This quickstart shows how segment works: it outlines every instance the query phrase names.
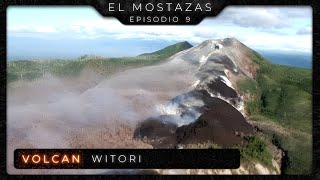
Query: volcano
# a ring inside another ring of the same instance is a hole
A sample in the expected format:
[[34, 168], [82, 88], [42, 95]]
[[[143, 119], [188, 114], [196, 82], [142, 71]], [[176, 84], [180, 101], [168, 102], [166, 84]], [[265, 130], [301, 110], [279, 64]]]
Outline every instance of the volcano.
[[[209, 40], [205, 41], [199, 45], [183, 51], [169, 58], [170, 60], [165, 63], [165, 66], [175, 68], [174, 72], [179, 72], [180, 76], [186, 75], [185, 79], [193, 79], [192, 84], [185, 88], [183, 93], [177, 95], [169, 100], [164, 106], [160, 106], [160, 115], [151, 117], [139, 123], [134, 133], [134, 138], [138, 138], [143, 139], [150, 143], [154, 148], [174, 148], [178, 145], [183, 145], [203, 143], [215, 143], [225, 147], [232, 147], [245, 144], [244, 136], [251, 135], [254, 133], [254, 129], [247, 121], [243, 113], [243, 97], [239, 96], [237, 90], [237, 80], [247, 77], [252, 78], [256, 69], [255, 65], [250, 57], [251, 49], [246, 46], [234, 38], [228, 38], [217, 40]], [[170, 86], [184, 86], [191, 82], [177, 81], [176, 83]], [[170, 78], [175, 79], [173, 73]]]
[[[135, 66], [135, 68], [118, 71], [107, 78], [101, 77], [89, 66], [81, 72], [79, 77], [67, 77], [45, 76], [33, 81], [20, 80], [11, 83], [8, 92], [8, 153], [8, 169], [12, 172], [17, 172], [12, 163], [14, 149], [23, 148], [117, 148], [175, 148], [190, 144], [205, 143], [209, 142], [218, 144], [222, 146], [231, 147], [245, 143], [245, 136], [254, 133], [254, 128], [247, 122], [244, 114], [243, 97], [239, 95], [237, 85], [238, 80], [254, 77], [258, 66], [254, 62], [251, 56], [252, 50], [234, 38], [225, 38], [227, 39], [209, 40], [193, 47], [186, 42], [171, 46], [157, 52], [144, 54], [133, 58], [141, 63], [155, 57], [161, 57], [162, 59], [153, 64], [145, 66]], [[88, 61], [75, 61], [70, 63], [88, 63], [103, 66], [109, 59], [92, 59]], [[133, 59], [128, 58], [122, 62], [128, 62]]]

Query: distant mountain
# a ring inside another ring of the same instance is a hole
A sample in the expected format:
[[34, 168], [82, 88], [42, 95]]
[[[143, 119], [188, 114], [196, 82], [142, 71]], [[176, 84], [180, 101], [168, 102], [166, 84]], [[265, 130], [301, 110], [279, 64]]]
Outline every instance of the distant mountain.
[[276, 64], [286, 65], [295, 67], [299, 67], [311, 69], [312, 67], [312, 54], [306, 53], [293, 53], [291, 54], [287, 52], [281, 52], [267, 51], [259, 50], [258, 52], [266, 58], [272, 62]]
[[125, 57], [109, 58], [98, 56], [94, 56], [84, 55], [77, 59], [73, 60], [59, 60], [57, 59], [48, 61], [34, 60], [28, 60], [8, 61], [7, 77], [9, 83], [17, 80], [31, 80], [42, 77], [45, 73], [49, 73], [56, 76], [61, 76], [78, 75], [85, 67], [89, 67], [102, 74], [107, 75], [133, 68], [141, 67], [156, 64], [181, 51], [188, 49], [193, 46], [188, 42], [184, 41], [166, 47], [155, 52], [142, 54], [138, 56], [130, 57]]
[[138, 56], [158, 56], [169, 57], [179, 52], [190, 48], [193, 47], [188, 41], [184, 41], [166, 47], [160, 50], [150, 53], [145, 53]]

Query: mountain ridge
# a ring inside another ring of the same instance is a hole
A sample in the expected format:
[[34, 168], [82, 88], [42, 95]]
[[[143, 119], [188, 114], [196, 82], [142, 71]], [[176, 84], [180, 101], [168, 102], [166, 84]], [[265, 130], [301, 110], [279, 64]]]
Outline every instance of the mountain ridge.
[[181, 41], [183, 42], [179, 42], [165, 47], [159, 50], [149, 53], [145, 53], [138, 55], [138, 57], [140, 56], [144, 56], [157, 55], [168, 54], [172, 55], [179, 52], [189, 48], [194, 47], [187, 41]]
[[[182, 42], [145, 55], [128, 58], [120, 58], [86, 57], [80, 60], [72, 61], [31, 62], [25, 61], [21, 62], [9, 63], [8, 70], [9, 75], [15, 75], [17, 80], [31, 80], [26, 82], [32, 86], [35, 79], [44, 77], [41, 73], [46, 71], [62, 77], [68, 77], [72, 73], [76, 74], [87, 68], [100, 72], [107, 72], [107, 77], [94, 83], [94, 85], [83, 91], [79, 97], [83, 98], [84, 103], [90, 105], [97, 101], [109, 108], [101, 107], [104, 111], [112, 109], [112, 114], [123, 107], [133, 104], [135, 112], [124, 117], [120, 116], [132, 111], [129, 108], [119, 112], [119, 117], [124, 119], [134, 117], [138, 114], [143, 127], [139, 126], [135, 127], [133, 136], [138, 140], [146, 136], [154, 147], [174, 148], [181, 145], [186, 146], [196, 146], [209, 140], [209, 145], [203, 145], [204, 148], [223, 146], [229, 147], [236, 146], [241, 146], [241, 159], [252, 164], [259, 162], [268, 167], [273, 166], [276, 160], [280, 167], [281, 163], [288, 167], [282, 168], [282, 173], [300, 172], [305, 173], [310, 170], [309, 166], [312, 159], [305, 151], [310, 149], [309, 138], [311, 111], [309, 105], [311, 101], [311, 72], [294, 68], [275, 65], [253, 50], [234, 38], [207, 40], [191, 48], [188, 42]], [[108, 146], [114, 145], [121, 148], [125, 144], [126, 138], [120, 140], [122, 144], [117, 143], [117, 136], [114, 136], [115, 140], [102, 139], [98, 146]], [[92, 145], [91, 139], [99, 138], [89, 133], [79, 144], [73, 144], [74, 147]], [[283, 162], [277, 150], [272, 150], [273, 142], [287, 153]], [[32, 97], [30, 101], [39, 97], [27, 94], [37, 90], [23, 91], [23, 97], [27, 98]], [[92, 115], [101, 111], [95, 111], [90, 116], [90, 121], [104, 119], [104, 115], [96, 118]], [[109, 107], [105, 103], [119, 96], [119, 101], [113, 101], [113, 106]], [[113, 98], [105, 97], [109, 93], [113, 94]], [[86, 109], [84, 113], [92, 111], [92, 109]], [[131, 133], [131, 128], [124, 128]], [[278, 128], [273, 128], [271, 122]], [[269, 173], [274, 172], [271, 167]], [[64, 121], [59, 118], [55, 121]], [[130, 141], [131, 146], [136, 145]], [[98, 97], [88, 102], [93, 97]], [[152, 128], [157, 130], [147, 131]], [[12, 92], [18, 92], [19, 88]], [[149, 108], [154, 106], [154, 110]], [[164, 127], [162, 123], [167, 123]], [[35, 72], [39, 74], [31, 74]]]
[[[294, 115], [301, 118], [300, 120], [291, 115], [287, 122], [280, 121], [293, 111], [289, 108], [280, 108], [284, 112], [275, 112], [274, 106], [298, 108], [287, 103], [288, 99], [296, 98], [296, 102], [311, 103], [308, 96], [312, 93], [303, 89], [310, 86], [311, 82], [308, 76], [308, 71], [304, 71], [297, 68], [283, 66], [273, 64], [258, 53], [234, 38], [224, 38], [226, 39], [206, 40], [198, 45], [180, 52], [169, 58], [172, 64], [178, 64], [184, 61], [189, 64], [198, 68], [196, 75], [199, 79], [194, 86], [209, 93], [195, 96], [191, 95], [192, 98], [199, 98], [203, 101], [212, 97], [216, 97], [225, 101], [238, 110], [243, 114], [250, 124], [255, 124], [254, 127], [261, 130], [260, 124], [256, 121], [256, 116], [261, 116], [267, 119], [272, 116], [273, 121], [278, 121], [280, 127], [289, 125], [292, 128], [299, 129], [303, 127], [306, 130], [310, 128], [311, 116], [309, 116], [311, 110], [309, 105], [306, 105], [303, 111]], [[211, 134], [203, 128], [200, 130], [196, 120], [194, 125], [190, 124], [184, 130], [180, 128], [175, 130], [177, 134], [172, 134], [172, 136], [178, 136], [178, 139], [165, 135], [163, 142], [156, 141], [164, 131], [163, 126], [156, 125], [153, 127], [154, 118], [146, 120], [146, 124], [142, 123], [136, 132], [136, 137], [150, 137], [153, 144], [162, 148], [175, 146], [173, 143], [189, 142], [194, 143], [203, 143], [212, 137], [219, 138], [218, 135]], [[297, 170], [295, 166], [298, 166], [297, 158], [303, 160], [296, 156], [302, 149], [296, 148], [288, 147], [287, 143], [293, 140], [279, 134], [271, 129], [266, 129], [262, 128], [265, 134], [261, 137], [263, 140], [265, 135], [269, 138], [275, 135], [276, 139], [265, 141], [261, 140], [262, 144], [267, 143], [268, 145], [272, 141], [282, 141], [278, 146], [285, 151], [289, 151], [290, 165], [286, 159], [282, 165], [287, 167], [283, 171], [283, 173], [289, 173]], [[220, 78], [225, 79], [224, 83], [234, 89], [241, 98], [243, 96], [244, 105], [232, 99], [221, 96], [227, 87], [220, 89], [214, 88], [219, 86], [217, 83], [209, 89], [209, 84], [213, 82], [222, 82]], [[197, 113], [189, 112], [184, 106], [183, 102], [178, 102], [178, 107], [183, 109], [181, 116], [183, 118], [183, 113], [188, 114], [194, 117], [202, 118], [199, 122], [206, 124], [210, 124], [211, 115], [207, 116], [203, 114], [199, 117]], [[269, 163], [270, 154], [269, 150], [263, 150], [260, 157], [249, 153], [253, 150], [244, 150], [242, 155], [246, 158], [256, 158]], [[292, 90], [292, 85], [303, 90], [295, 90], [300, 93], [308, 92], [307, 96], [302, 93], [302, 97], [307, 97], [307, 99], [297, 99]], [[298, 170], [301, 172], [306, 172], [310, 171], [310, 156], [306, 156], [304, 160], [307, 166]], [[284, 99], [280, 94], [277, 98], [268, 92], [272, 86], [275, 91], [280, 91], [288, 96]], [[172, 117], [169, 115], [159, 116], [158, 120], [166, 122]], [[242, 82], [252, 81], [254, 85], [244, 84]], [[249, 88], [255, 88], [261, 92], [257, 93]], [[274, 85], [270, 86], [265, 84], [274, 81]], [[306, 124], [302, 126], [294, 125], [301, 122]], [[278, 155], [274, 156], [281, 165]], [[301, 139], [309, 138], [301, 134]], [[159, 128], [159, 135], [156, 130], [150, 131], [150, 130]], [[304, 144], [305, 148], [310, 148], [310, 145]], [[175, 99], [172, 99], [172, 104], [177, 103]], [[228, 137], [234, 137], [230, 131]], [[254, 146], [249, 146], [244, 148], [257, 148]], [[181, 96], [190, 97], [189, 93]], [[234, 134], [241, 134], [240, 130]], [[191, 134], [198, 131], [204, 134], [199, 133]], [[226, 130], [229, 125], [225, 124]], [[213, 142], [224, 142], [217, 140]], [[251, 108], [256, 108], [254, 112]], [[203, 138], [200, 142], [198, 138]], [[279, 76], [281, 80], [278, 82]], [[245, 134], [240, 136], [246, 136]], [[289, 83], [288, 85], [283, 85]]]

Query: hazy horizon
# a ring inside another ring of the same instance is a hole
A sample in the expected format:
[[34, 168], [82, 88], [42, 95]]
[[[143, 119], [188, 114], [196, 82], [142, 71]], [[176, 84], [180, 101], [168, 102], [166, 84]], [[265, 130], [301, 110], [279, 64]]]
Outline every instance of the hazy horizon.
[[[50, 45], [60, 45], [59, 50], [55, 48], [55, 49], [44, 50], [42, 51], [32, 46], [24, 46], [23, 41], [29, 40], [28, 44], [29, 43], [37, 45], [44, 45], [49, 42], [41, 41], [40, 39], [28, 38], [21, 38], [17, 39], [12, 39], [12, 44], [19, 44], [25, 48], [10, 54], [8, 52], [7, 57], [8, 61], [22, 60], [43, 59], [75, 59], [81, 56], [86, 55], [93, 55], [107, 57], [127, 57], [136, 56], [145, 53], [150, 53], [162, 49], [166, 47], [184, 41], [174, 41], [152, 40], [144, 40], [132, 39], [124, 41], [119, 40], [110, 42], [110, 40], [85, 40], [83, 41], [79, 40], [67, 41], [67, 43], [59, 44], [62, 43], [58, 40], [54, 41], [50, 41]], [[259, 52], [271, 52], [279, 54], [285, 54], [300, 55], [311, 56], [312, 52], [302, 52], [291, 50], [279, 50], [261, 49], [248, 46], [250, 48]], [[188, 40], [184, 40], [195, 46], [201, 43], [189, 42]], [[86, 48], [86, 51], [79, 51], [79, 48]], [[71, 46], [75, 46], [72, 48], [67, 48]]]
[[[140, 54], [153, 52], [159, 50], [168, 46], [182, 41], [171, 42], [159, 41], [149, 41], [142, 43], [143, 42], [131, 41], [132, 45], [130, 49], [126, 48], [125, 52], [129, 52], [126, 56], [120, 55], [123, 50], [121, 42], [114, 43], [112, 47], [108, 49], [109, 48], [103, 45], [99, 48], [94, 48], [88, 49], [90, 51], [84, 52], [86, 51], [78, 51], [79, 48], [75, 48], [71, 50], [68, 50], [68, 56], [63, 52], [57, 52], [57, 54], [49, 54], [46, 52], [41, 53], [37, 52], [36, 55], [31, 54], [29, 55], [24, 55], [8, 56], [7, 61], [30, 60], [42, 59], [47, 60], [54, 60], [58, 59], [71, 60], [77, 59], [81, 56], [86, 55], [98, 56], [107, 57], [127, 57], [140, 55]], [[312, 53], [305, 52], [287, 51], [266, 50], [262, 49], [255, 49], [250, 47], [272, 62], [272, 63], [297, 67], [308, 68], [312, 68]], [[38, 50], [30, 47], [29, 52], [33, 50], [36, 51]], [[194, 46], [198, 45], [198, 43], [192, 43], [188, 42]], [[95, 53], [90, 53], [91, 49], [94, 49]], [[23, 50], [19, 52], [23, 55]], [[105, 49], [107, 51], [102, 51]], [[59, 48], [63, 48], [63, 46]], [[100, 43], [103, 44], [103, 42]]]
[[114, 18], [103, 18], [93, 7], [61, 7], [57, 8], [51, 7], [12, 7], [10, 6], [7, 11], [7, 60], [60, 59], [76, 59], [83, 55], [92, 55], [108, 57], [122, 57], [135, 56], [144, 53], [156, 51], [170, 45], [183, 41], [187, 41], [193, 45], [196, 45], [208, 39], [219, 39], [233, 37], [237, 39], [249, 47], [257, 51], [263, 55], [269, 55], [272, 61], [276, 60], [272, 54], [283, 55], [291, 54], [298, 55], [297, 57], [309, 57], [311, 58], [299, 58], [303, 61], [311, 62], [312, 48], [312, 9], [309, 7], [288, 7], [284, 6], [278, 7], [229, 7], [224, 10], [216, 18], [206, 18], [199, 24], [195, 26], [148, 26], [144, 25], [127, 27]]

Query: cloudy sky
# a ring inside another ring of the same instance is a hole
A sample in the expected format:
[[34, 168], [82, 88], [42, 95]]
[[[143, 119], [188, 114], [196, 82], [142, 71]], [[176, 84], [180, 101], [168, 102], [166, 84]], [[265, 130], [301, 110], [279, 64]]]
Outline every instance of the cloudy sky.
[[157, 50], [168, 45], [181, 41], [188, 41], [194, 45], [208, 39], [214, 39], [230, 37], [234, 37], [253, 49], [258, 50], [280, 51], [294, 53], [312, 53], [312, 9], [309, 7], [295, 7], [275, 6], [255, 7], [251, 6], [235, 7], [229, 7], [223, 10], [220, 15], [214, 18], [206, 18], [201, 23], [196, 26], [128, 26], [123, 25], [115, 18], [107, 18], [103, 17], [94, 9], [90, 7], [41, 7], [10, 7], [7, 9], [8, 59], [23, 58], [73, 58], [85, 54], [93, 54], [107, 56], [130, 56]]

